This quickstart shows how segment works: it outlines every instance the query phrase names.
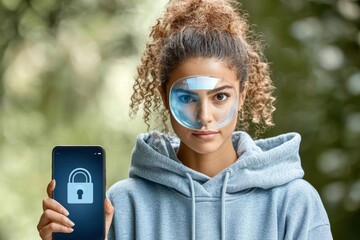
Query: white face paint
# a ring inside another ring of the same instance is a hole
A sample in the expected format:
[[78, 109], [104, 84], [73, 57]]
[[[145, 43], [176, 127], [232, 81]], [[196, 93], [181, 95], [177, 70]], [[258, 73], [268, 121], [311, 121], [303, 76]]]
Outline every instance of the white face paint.
[[238, 98], [235, 86], [233, 86], [231, 82], [219, 78], [207, 76], [191, 76], [174, 81], [176, 82], [171, 86], [169, 97], [170, 109], [173, 116], [181, 125], [187, 128], [197, 130], [213, 130], [220, 129], [231, 121], [237, 113], [238, 109]]

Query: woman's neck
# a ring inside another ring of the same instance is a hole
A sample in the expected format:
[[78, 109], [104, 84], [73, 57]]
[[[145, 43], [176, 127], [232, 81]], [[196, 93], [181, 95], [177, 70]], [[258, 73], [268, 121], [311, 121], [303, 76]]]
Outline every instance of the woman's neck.
[[178, 159], [185, 165], [190, 168], [194, 170], [202, 173], [210, 177], [213, 177], [234, 163], [237, 159], [237, 155], [230, 138], [229, 137], [229, 141], [224, 143], [221, 147], [214, 152], [209, 153], [205, 154], [201, 154], [194, 151], [185, 144], [181, 143], [177, 155]]

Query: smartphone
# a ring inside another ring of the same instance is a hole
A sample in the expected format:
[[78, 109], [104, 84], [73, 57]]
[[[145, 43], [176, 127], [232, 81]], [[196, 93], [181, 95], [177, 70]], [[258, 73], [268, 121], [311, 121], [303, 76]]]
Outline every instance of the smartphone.
[[104, 206], [106, 179], [105, 156], [105, 150], [100, 146], [55, 146], [52, 152], [52, 178], [56, 180], [56, 186], [53, 194], [53, 198], [66, 208], [70, 213], [68, 217], [76, 224], [73, 227], [74, 231], [71, 233], [53, 233], [53, 240], [104, 240], [105, 234], [105, 219]]

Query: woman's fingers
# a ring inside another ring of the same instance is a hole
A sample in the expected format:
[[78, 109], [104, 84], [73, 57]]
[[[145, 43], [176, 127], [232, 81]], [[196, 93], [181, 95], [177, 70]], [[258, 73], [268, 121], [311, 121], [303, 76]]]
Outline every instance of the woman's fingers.
[[52, 198], [53, 196], [53, 192], [55, 188], [56, 184], [55, 179], [54, 179], [52, 180], [51, 180], [47, 187], [47, 193], [49, 198]]
[[54, 211], [62, 214], [66, 216], [70, 215], [69, 214], [69, 212], [59, 203], [55, 200], [51, 198], [48, 198], [43, 200], [43, 210], [50, 209]]
[[74, 224], [72, 221], [62, 214], [59, 213], [51, 209], [46, 209], [42, 215], [39, 222], [37, 227], [40, 235], [41, 239], [46, 240], [52, 240], [52, 234], [53, 232], [57, 232], [70, 233], [74, 231], [72, 227]]
[[106, 235], [105, 239], [107, 239], [107, 237], [110, 226], [111, 225], [114, 213], [114, 208], [111, 203], [109, 199], [107, 198], [106, 198], [104, 203], [105, 211], [105, 223]]
[[48, 198], [44, 199], [42, 203], [44, 212], [41, 217], [37, 226], [41, 239], [46, 240], [52, 240], [52, 233], [57, 232], [70, 233], [74, 231], [73, 229], [74, 223], [67, 217], [69, 213], [62, 205], [52, 198], [54, 189], [56, 184], [54, 179], [47, 185], [47, 190]]
[[39, 221], [37, 228], [42, 239], [45, 240], [52, 240], [52, 232], [59, 232], [70, 233], [73, 231], [72, 227], [75, 224], [67, 217], [69, 214], [68, 212], [63, 206], [53, 199], [48, 198], [43, 200], [43, 207], [44, 211]]
[[38, 230], [42, 229], [45, 226], [52, 222], [55, 222], [64, 226], [69, 227], [73, 227], [75, 224], [67, 217], [62, 214], [61, 214], [50, 209], [46, 209], [42, 215], [39, 222], [38, 226]]
[[62, 225], [58, 223], [54, 223], [54, 222], [45, 226], [39, 230], [39, 234], [42, 240], [52, 240], [52, 233], [57, 232], [69, 233], [73, 232], [73, 229]]

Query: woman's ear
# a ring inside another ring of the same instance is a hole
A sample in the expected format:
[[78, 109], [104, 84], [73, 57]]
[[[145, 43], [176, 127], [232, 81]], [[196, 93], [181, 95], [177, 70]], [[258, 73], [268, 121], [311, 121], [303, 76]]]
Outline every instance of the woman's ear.
[[239, 105], [238, 103], [238, 110], [239, 112], [242, 108], [246, 98], [246, 94], [248, 89], [248, 84], [246, 83], [241, 87], [238, 101]]
[[169, 105], [168, 101], [167, 96], [162, 87], [163, 86], [158, 86], [158, 90], [162, 99], [163, 104], [166, 109], [169, 110]]

